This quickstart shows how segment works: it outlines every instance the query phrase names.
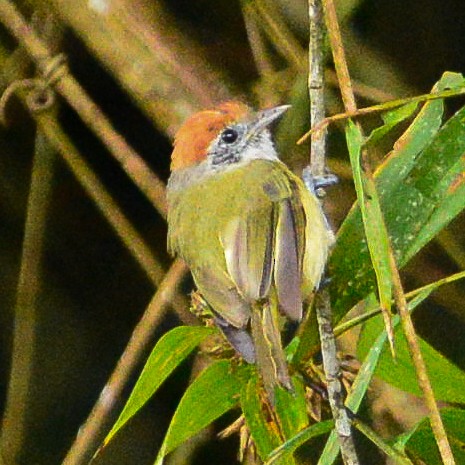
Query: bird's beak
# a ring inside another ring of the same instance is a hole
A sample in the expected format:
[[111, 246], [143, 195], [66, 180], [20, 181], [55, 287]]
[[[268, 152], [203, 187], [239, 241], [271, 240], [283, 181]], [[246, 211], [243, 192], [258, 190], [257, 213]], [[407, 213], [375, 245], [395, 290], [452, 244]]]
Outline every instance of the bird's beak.
[[292, 105], [281, 105], [272, 108], [263, 110], [258, 112], [256, 116], [250, 125], [249, 132], [250, 135], [257, 133], [261, 131], [267, 127], [273, 122], [283, 115]]

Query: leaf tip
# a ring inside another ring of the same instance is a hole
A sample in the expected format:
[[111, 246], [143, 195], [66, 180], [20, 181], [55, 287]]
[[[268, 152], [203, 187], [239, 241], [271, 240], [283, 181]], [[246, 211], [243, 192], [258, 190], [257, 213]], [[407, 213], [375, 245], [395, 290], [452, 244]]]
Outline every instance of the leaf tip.
[[383, 307], [381, 309], [384, 321], [387, 336], [390, 348], [391, 353], [394, 360], [396, 359], [395, 343], [394, 336], [394, 332], [391, 315], [390, 309]]

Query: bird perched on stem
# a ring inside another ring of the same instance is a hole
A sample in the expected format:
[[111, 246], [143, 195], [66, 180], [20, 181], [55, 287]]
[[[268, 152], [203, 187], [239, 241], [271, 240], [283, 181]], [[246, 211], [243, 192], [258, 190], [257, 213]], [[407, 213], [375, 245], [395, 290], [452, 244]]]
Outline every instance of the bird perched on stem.
[[168, 184], [168, 202], [169, 250], [183, 258], [191, 270], [196, 286], [213, 310], [216, 323], [236, 350], [249, 363], [257, 363], [268, 396], [272, 402], [276, 385], [292, 391], [292, 384], [282, 346], [279, 323], [279, 314], [298, 322], [302, 316], [302, 303], [319, 285], [333, 237], [317, 199], [293, 173], [278, 158], [268, 127], [290, 107], [285, 105], [257, 112], [240, 102], [226, 102], [213, 109], [202, 111], [190, 117], [177, 132], [171, 163], [171, 174]]

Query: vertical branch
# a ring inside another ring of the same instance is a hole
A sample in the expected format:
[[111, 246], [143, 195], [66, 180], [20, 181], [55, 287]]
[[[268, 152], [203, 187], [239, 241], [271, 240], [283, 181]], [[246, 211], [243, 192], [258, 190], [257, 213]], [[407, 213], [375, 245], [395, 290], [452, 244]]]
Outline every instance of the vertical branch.
[[[340, 363], [337, 357], [337, 347], [332, 325], [332, 317], [330, 297], [328, 289], [322, 289], [317, 295], [315, 302], [316, 313], [320, 335], [323, 363], [327, 382], [328, 396], [333, 417], [335, 421], [335, 429], [338, 435], [342, 458], [346, 465], [358, 465], [358, 461], [353, 440], [351, 428], [351, 422], [344, 404], [344, 390], [340, 379], [341, 375]], [[309, 55], [309, 72], [308, 85], [309, 89], [311, 128], [319, 124], [325, 118], [324, 84], [324, 55], [323, 51], [324, 31], [324, 24], [321, 0], [309, 0], [309, 18], [310, 32]], [[325, 176], [326, 130], [312, 134], [311, 149], [310, 170], [313, 178]]]
[[[30, 432], [29, 398], [37, 380], [34, 375], [37, 364], [37, 334], [40, 317], [37, 301], [40, 292], [41, 274], [41, 262], [43, 253], [47, 215], [50, 205], [56, 153], [43, 132], [37, 129], [36, 133], [29, 194], [27, 204], [21, 260], [15, 301], [12, 357], [0, 442], [1, 463], [16, 463], [20, 458], [27, 443]], [[61, 43], [62, 34], [52, 16], [39, 9], [33, 16], [33, 22], [41, 24], [41, 34], [46, 41], [58, 47]], [[8, 62], [15, 65], [17, 72], [24, 72], [30, 62], [23, 47], [18, 47], [15, 59]], [[6, 82], [9, 76], [2, 72], [2, 77]]]
[[28, 398], [34, 381], [33, 377], [35, 360], [36, 332], [38, 321], [36, 302], [40, 287], [40, 263], [42, 255], [45, 224], [50, 200], [53, 165], [55, 155], [42, 132], [37, 132], [30, 191], [28, 201], [20, 271], [16, 299], [13, 344], [13, 355], [5, 411], [2, 428], [2, 446], [3, 458], [9, 463], [16, 463], [21, 452], [27, 441], [27, 412]]
[[[424, 396], [429, 412], [431, 425], [439, 450], [444, 465], [455, 465], [455, 462], [427, 372], [423, 357], [421, 353], [413, 323], [410, 315], [398, 268], [394, 256], [391, 244], [389, 244], [389, 265], [392, 277], [394, 299], [400, 315], [402, 325], [408, 344], [409, 351], [414, 364], [418, 382]], [[346, 111], [351, 113], [355, 112], [357, 108], [343, 47], [335, 6], [333, 0], [323, 0], [324, 9], [335, 66], [339, 81], [342, 97]], [[361, 164], [368, 182], [375, 184], [373, 178], [366, 148], [361, 151]]]
[[325, 374], [327, 382], [327, 388], [329, 401], [332, 413], [335, 423], [335, 430], [338, 437], [342, 458], [345, 465], [359, 465], [352, 434], [351, 421], [344, 403], [345, 397], [345, 392], [341, 380], [341, 371], [340, 364], [337, 354], [337, 350], [335, 337], [332, 325], [332, 315], [329, 291], [324, 289], [316, 295], [315, 306], [321, 341], [321, 350]]
[[[324, 54], [323, 50], [324, 30], [323, 14], [321, 0], [309, 0], [309, 71], [308, 82], [310, 106], [310, 115], [311, 129], [323, 121], [325, 117], [324, 75]], [[311, 140], [310, 165], [312, 176], [323, 176], [325, 171], [326, 141], [327, 130], [325, 129], [312, 136]]]

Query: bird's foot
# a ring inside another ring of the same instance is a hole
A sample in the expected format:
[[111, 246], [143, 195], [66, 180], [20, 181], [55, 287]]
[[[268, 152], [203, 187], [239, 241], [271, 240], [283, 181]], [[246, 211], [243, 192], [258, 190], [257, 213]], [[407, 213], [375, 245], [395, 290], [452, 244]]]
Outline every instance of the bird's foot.
[[318, 197], [324, 197], [324, 189], [328, 187], [338, 183], [339, 179], [335, 174], [328, 172], [322, 175], [318, 176], [314, 176], [311, 171], [311, 166], [306, 166], [302, 172], [302, 178], [308, 190], [314, 194]]

